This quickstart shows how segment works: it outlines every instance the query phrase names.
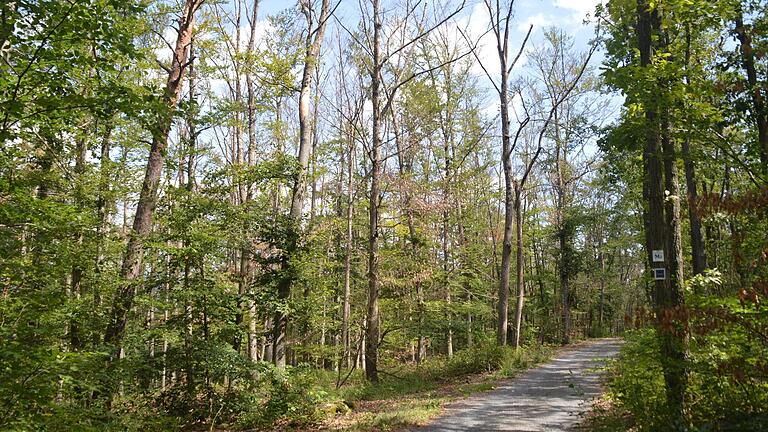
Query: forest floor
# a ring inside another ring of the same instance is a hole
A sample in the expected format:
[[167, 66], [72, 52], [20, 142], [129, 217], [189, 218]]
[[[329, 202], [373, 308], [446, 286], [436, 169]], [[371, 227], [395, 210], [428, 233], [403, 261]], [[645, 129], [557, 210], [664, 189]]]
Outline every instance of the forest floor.
[[559, 431], [572, 430], [583, 419], [582, 414], [590, 409], [592, 400], [602, 393], [601, 370], [605, 360], [617, 354], [623, 340], [614, 338], [585, 341], [556, 350], [551, 359], [528, 370], [521, 370], [514, 377], [504, 378], [497, 372], [467, 375], [428, 387], [423, 390], [405, 394], [393, 391], [391, 398], [356, 401], [350, 413], [334, 417], [323, 424], [319, 430], [428, 432], [447, 431]]
[[621, 339], [601, 339], [578, 345], [560, 353], [552, 360], [543, 365], [529, 370], [517, 377], [503, 382], [495, 389], [446, 406], [443, 414], [427, 427], [410, 429], [426, 432], [449, 431], [572, 431], [582, 419], [582, 415], [589, 410], [593, 399], [602, 393], [601, 370], [606, 360], [616, 355], [621, 345]]

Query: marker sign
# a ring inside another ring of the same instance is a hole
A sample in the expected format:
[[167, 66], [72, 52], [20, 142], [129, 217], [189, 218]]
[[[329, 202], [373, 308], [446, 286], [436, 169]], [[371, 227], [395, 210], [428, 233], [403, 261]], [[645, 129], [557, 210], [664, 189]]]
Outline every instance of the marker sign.
[[652, 268], [654, 280], [665, 280], [666, 278], [666, 269], [664, 268], [654, 268], [653, 270]]
[[664, 251], [662, 250], [653, 250], [652, 253], [652, 261], [655, 262], [664, 262]]

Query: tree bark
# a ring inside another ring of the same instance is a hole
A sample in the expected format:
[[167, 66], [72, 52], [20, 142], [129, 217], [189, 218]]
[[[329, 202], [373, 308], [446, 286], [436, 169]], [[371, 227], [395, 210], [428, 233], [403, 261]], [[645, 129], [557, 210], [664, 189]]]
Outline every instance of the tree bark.
[[[691, 241], [692, 257], [692, 269], [694, 275], [702, 274], [707, 267], [707, 262], [706, 251], [702, 233], [702, 220], [696, 209], [696, 203], [698, 196], [695, 167], [690, 150], [690, 138], [686, 137], [682, 143], [682, 152], [688, 201], [689, 217], [689, 232]], [[690, 29], [686, 28], [686, 36], [685, 67], [686, 71], [685, 80], [687, 86], [690, 82], [690, 78], [688, 72], [690, 65], [690, 48], [691, 40]]]
[[707, 259], [702, 230], [702, 221], [700, 216], [696, 210], [695, 205], [698, 197], [695, 168], [690, 151], [690, 146], [689, 139], [687, 138], [682, 141], [682, 155], [684, 163], [686, 186], [689, 205], [689, 232], [691, 241], [692, 257], [692, 269], [694, 275], [702, 274], [707, 267]]
[[[255, 91], [252, 74], [249, 69], [245, 76], [246, 80], [247, 102], [247, 110], [248, 152], [248, 156], [247, 163], [252, 166], [256, 163], [256, 147], [257, 143], [256, 134], [256, 114]], [[250, 361], [258, 361], [258, 337], [256, 333], [257, 312], [256, 307], [256, 303], [253, 299], [249, 301], [248, 351]], [[251, 11], [250, 24], [250, 34], [247, 48], [247, 52], [251, 55], [255, 54], [256, 28], [260, 0], [253, 0]], [[253, 183], [248, 183], [246, 190], [246, 201], [250, 202], [253, 197], [254, 191]], [[248, 257], [250, 264], [250, 254]]]
[[508, 47], [506, 38], [502, 40], [497, 38], [497, 49], [500, 61], [501, 81], [499, 89], [502, 136], [502, 161], [504, 176], [504, 226], [502, 246], [502, 256], [500, 273], [497, 332], [497, 344], [501, 346], [507, 345], [508, 319], [510, 284], [510, 267], [512, 248], [514, 209], [514, 174], [511, 157], [512, 150], [511, 146], [508, 87], [508, 78], [507, 65]]
[[[293, 188], [289, 215], [292, 225], [293, 234], [289, 241], [287, 255], [284, 259], [282, 265], [284, 274], [278, 288], [278, 298], [284, 302], [289, 300], [294, 277], [290, 273], [289, 267], [290, 256], [295, 249], [304, 205], [307, 182], [307, 176], [313, 143], [310, 100], [314, 75], [319, 63], [319, 56], [328, 19], [330, 15], [330, 0], [323, 0], [319, 18], [314, 28], [314, 12], [309, 1], [301, 0], [301, 7], [308, 24], [304, 65], [299, 97], [299, 124], [300, 128], [298, 158], [299, 168]], [[285, 366], [286, 360], [286, 331], [288, 318], [285, 313], [279, 312], [274, 317], [273, 338], [273, 363], [278, 366]]]
[[345, 241], [346, 249], [344, 259], [344, 285], [342, 319], [342, 343], [347, 367], [351, 367], [351, 352], [349, 324], [351, 311], [351, 263], [353, 244], [353, 190], [353, 174], [355, 147], [354, 137], [350, 132], [348, 147], [347, 174], [347, 191], [346, 220]]
[[[647, 195], [646, 210], [646, 245], [649, 268], [660, 266], [652, 260], [653, 250], [663, 250], [667, 264], [665, 268], [668, 273], [667, 278], [655, 280], [654, 293], [666, 389], [666, 396], [674, 428], [683, 428], [685, 380], [684, 362], [685, 358], [684, 338], [680, 337], [675, 326], [674, 309], [683, 304], [682, 289], [682, 269], [680, 265], [679, 214], [675, 216], [675, 206], [679, 207], [676, 197], [672, 197], [665, 210], [665, 186], [674, 189], [676, 180], [674, 165], [674, 150], [668, 136], [662, 140], [662, 127], [667, 125], [662, 110], [655, 101], [649, 101], [645, 111], [645, 127], [646, 135], [643, 155], [645, 187]], [[637, 0], [637, 36], [641, 66], [646, 69], [650, 69], [654, 54], [654, 41], [659, 39], [661, 20], [658, 10], [650, 7], [648, 0]], [[663, 91], [663, 85], [659, 85], [659, 91]], [[665, 148], [662, 159], [662, 144]]]
[[763, 93], [763, 89], [757, 79], [757, 70], [755, 62], [755, 55], [752, 44], [752, 36], [749, 29], [745, 26], [743, 19], [743, 14], [740, 9], [735, 20], [736, 34], [740, 44], [740, 48], [743, 67], [747, 75], [747, 80], [748, 88], [751, 92], [752, 106], [750, 113], [756, 123], [758, 135], [758, 149], [762, 165], [763, 174], [768, 174], [768, 110], [766, 107]]
[[152, 129], [152, 142], [142, 187], [129, 239], [120, 273], [122, 282], [116, 293], [104, 339], [105, 343], [116, 347], [120, 345], [124, 337], [129, 313], [132, 307], [135, 290], [134, 281], [140, 277], [142, 268], [144, 239], [151, 231], [153, 213], [156, 205], [159, 181], [163, 166], [173, 114], [177, 104], [188, 60], [188, 49], [193, 36], [195, 15], [203, 0], [186, 0], [180, 17], [176, 41], [171, 65], [169, 69], [164, 96], [165, 109], [158, 117]]
[[523, 235], [522, 198], [522, 186], [519, 182], [515, 182], [515, 198], [514, 203], [516, 235], [516, 274], [517, 302], [515, 314], [513, 347], [518, 348], [520, 344], [524, 303], [525, 296], [524, 275]]
[[382, 113], [380, 100], [381, 58], [380, 52], [381, 14], [379, 8], [379, 0], [372, 0], [373, 18], [373, 64], [371, 72], [372, 131], [372, 145], [370, 157], [372, 163], [371, 178], [369, 219], [368, 294], [366, 325], [365, 367], [366, 377], [371, 383], [378, 383], [379, 307], [378, 243], [379, 239], [378, 220], [378, 214], [380, 202], [380, 184], [382, 173], [381, 144], [382, 146], [381, 129]]

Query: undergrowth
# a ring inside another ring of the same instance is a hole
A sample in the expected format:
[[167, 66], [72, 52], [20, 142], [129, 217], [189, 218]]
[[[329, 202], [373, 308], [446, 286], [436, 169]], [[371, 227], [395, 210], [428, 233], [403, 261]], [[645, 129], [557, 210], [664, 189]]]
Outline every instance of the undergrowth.
[[[691, 338], [687, 367], [689, 371], [686, 393], [686, 420], [688, 431], [725, 431], [754, 432], [768, 430], [768, 386], [764, 377], [744, 375], [723, 369], [722, 365], [738, 360], [748, 364], [763, 361], [754, 357], [760, 351], [745, 347], [745, 342], [732, 335], [721, 333], [717, 335], [695, 336]], [[610, 379], [607, 400], [611, 409], [593, 412], [594, 418], [589, 420], [589, 430], [612, 431], [671, 431], [658, 340], [655, 329], [644, 329], [627, 333], [626, 342], [618, 358], [612, 362], [609, 368]]]

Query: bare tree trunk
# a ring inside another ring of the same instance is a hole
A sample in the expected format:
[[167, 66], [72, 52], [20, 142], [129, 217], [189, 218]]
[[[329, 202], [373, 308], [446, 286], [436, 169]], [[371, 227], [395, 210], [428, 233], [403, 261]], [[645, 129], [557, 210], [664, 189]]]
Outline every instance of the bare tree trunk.
[[442, 122], [443, 133], [444, 171], [443, 200], [442, 242], [443, 264], [445, 283], [446, 318], [448, 327], [446, 337], [446, 351], [449, 358], [453, 356], [453, 340], [452, 321], [450, 276], [451, 267], [449, 263], [450, 258], [449, 245], [449, 227], [451, 192], [451, 149], [453, 146], [453, 141], [451, 107], [451, 96], [452, 88], [450, 68], [446, 68], [445, 76], [446, 96], [446, 110], [445, 117]]
[[747, 84], [751, 92], [752, 106], [751, 114], [757, 126], [759, 152], [763, 170], [763, 174], [768, 174], [768, 110], [764, 99], [763, 88], [757, 80], [757, 70], [755, 62], [755, 55], [752, 44], [752, 36], [743, 21], [743, 15], [740, 9], [735, 20], [735, 28], [737, 37], [740, 43], [740, 47], [743, 67], [747, 75]]
[[[252, 74], [249, 67], [246, 74], [247, 106], [248, 154], [247, 164], [252, 165], [256, 164], [256, 148], [257, 144], [256, 131], [256, 114], [255, 91]], [[248, 352], [250, 361], [258, 361], [258, 337], [256, 333], [257, 314], [255, 301], [250, 298], [248, 312], [249, 317], [248, 334]], [[247, 48], [247, 52], [252, 55], [255, 53], [256, 31], [256, 27], [260, 0], [253, 0], [251, 8], [250, 27], [250, 34]], [[254, 190], [252, 183], [247, 184], [246, 201], [250, 202], [253, 197]], [[250, 263], [250, 254], [248, 257]]]
[[368, 279], [369, 285], [366, 326], [365, 366], [366, 378], [373, 383], [378, 383], [379, 306], [378, 251], [379, 243], [378, 214], [380, 202], [380, 183], [382, 174], [381, 137], [381, 117], [382, 113], [380, 100], [381, 58], [380, 52], [381, 14], [379, 8], [379, 0], [372, 0], [373, 16], [373, 66], [371, 72], [372, 132], [371, 163], [372, 161], [369, 213], [369, 236]]
[[[294, 184], [289, 215], [292, 223], [293, 236], [289, 241], [288, 254], [292, 253], [296, 245], [304, 202], [304, 198], [307, 181], [307, 175], [313, 142], [310, 105], [311, 88], [315, 71], [319, 62], [319, 56], [327, 22], [330, 15], [330, 0], [322, 0], [321, 12], [315, 27], [314, 10], [308, 0], [302, 0], [300, 3], [308, 24], [304, 65], [299, 98], [299, 113], [300, 135], [298, 156], [299, 170]], [[286, 360], [286, 332], [288, 316], [279, 311], [275, 316], [273, 324], [273, 362], [279, 366], [285, 366]], [[282, 266], [284, 274], [278, 288], [278, 295], [281, 301], [288, 301], [291, 292], [292, 278], [288, 271], [290, 256], [285, 256]]]
[[502, 248], [502, 257], [500, 275], [498, 310], [497, 344], [501, 346], [507, 345], [508, 319], [510, 284], [510, 264], [511, 260], [514, 213], [514, 174], [511, 157], [512, 149], [509, 120], [508, 82], [507, 61], [507, 43], [506, 38], [503, 43], [500, 39], [497, 46], [500, 61], [501, 75], [500, 95], [502, 132], [502, 161], [504, 176], [504, 226]]
[[350, 136], [348, 148], [347, 173], [347, 186], [346, 225], [345, 240], [346, 250], [344, 260], [344, 286], [342, 320], [342, 343], [347, 367], [351, 367], [351, 352], [349, 324], [351, 309], [351, 262], [353, 243], [353, 173], [355, 149], [354, 137]]
[[[456, 204], [458, 234], [459, 241], [462, 248], [462, 260], [461, 262], [462, 268], [470, 268], [467, 249], [468, 243], [466, 235], [463, 214], [462, 203], [457, 200]], [[472, 348], [474, 344], [473, 329], [473, 316], [471, 310], [467, 312], [466, 319], [466, 328], [467, 348]], [[466, 300], [469, 305], [473, 299], [470, 283], [467, 281], [463, 287], [466, 294]]]
[[[695, 204], [698, 197], [695, 167], [690, 151], [690, 138], [686, 137], [682, 143], [682, 155], [684, 163], [685, 176], [689, 207], [689, 230], [691, 242], [692, 256], [692, 267], [694, 276], [700, 274], [707, 268], [706, 252], [702, 233], [702, 223], [701, 218], [696, 209]], [[685, 62], [686, 70], [690, 62], [690, 31], [686, 28], [686, 41]], [[689, 79], [686, 71], [685, 81], [688, 85]]]
[[[605, 255], [602, 249], [598, 253], [598, 258], [600, 265], [600, 281], [599, 304], [599, 308], [598, 323], [601, 334], [602, 335], [604, 324], [604, 312], [605, 290], [605, 270], [606, 272], [605, 263]], [[602, 243], [602, 237], [598, 240]], [[602, 244], [598, 245], [602, 248], [603, 246]]]
[[[520, 53], [510, 64], [509, 53], [509, 33], [513, 10], [514, 0], [509, 2], [507, 9], [503, 12], [498, 1], [494, 7], [489, 0], [484, 0], [485, 5], [491, 19], [492, 30], [494, 34], [499, 62], [500, 82], [498, 86], [494, 83], [499, 96], [500, 106], [500, 117], [502, 133], [502, 151], [501, 160], [503, 168], [504, 186], [504, 228], [502, 246], [502, 255], [498, 296], [497, 345], [502, 346], [507, 345], [510, 283], [510, 271], [514, 215], [514, 193], [515, 181], [512, 160], [512, 155], [519, 135], [528, 122], [528, 118], [520, 123], [514, 142], [510, 131], [509, 76], [510, 72], [520, 55], [530, 35], [531, 27], [520, 47]], [[481, 61], [476, 52], [472, 51], [477, 60]]]
[[518, 348], [520, 345], [522, 326], [522, 320], [525, 296], [524, 273], [523, 236], [522, 198], [521, 196], [523, 192], [521, 184], [517, 180], [514, 184], [515, 195], [514, 204], [516, 235], [516, 272], [517, 302], [515, 314], [513, 347]]
[[129, 239], [120, 273], [122, 283], [118, 289], [114, 301], [104, 339], [105, 343], [118, 346], [122, 343], [129, 313], [132, 307], [135, 289], [133, 282], [140, 277], [143, 258], [143, 239], [151, 232], [152, 218], [157, 199], [158, 186], [164, 161], [164, 156], [172, 121], [173, 112], [177, 104], [185, 70], [188, 62], [188, 49], [194, 32], [194, 17], [203, 0], [186, 0], [179, 21], [178, 32], [171, 65], [169, 69], [164, 98], [166, 110], [160, 114], [152, 129], [152, 144], [145, 172], [145, 177], [137, 206], [131, 234]]
[[[86, 167], [87, 147], [84, 139], [78, 139], [76, 148], [75, 173], [77, 176], [77, 182], [75, 192], [75, 205], [82, 210], [85, 204], [85, 199], [82, 182]], [[70, 285], [69, 290], [72, 297], [80, 300], [82, 292], [82, 282], [84, 271], [83, 265], [77, 262], [72, 267], [70, 275]], [[76, 352], [82, 348], [83, 343], [79, 324], [77, 318], [73, 317], [69, 322], [69, 327], [68, 331], [71, 351]], [[82, 248], [83, 240], [83, 233], [81, 229], [78, 229], [76, 243], [78, 248]]]

